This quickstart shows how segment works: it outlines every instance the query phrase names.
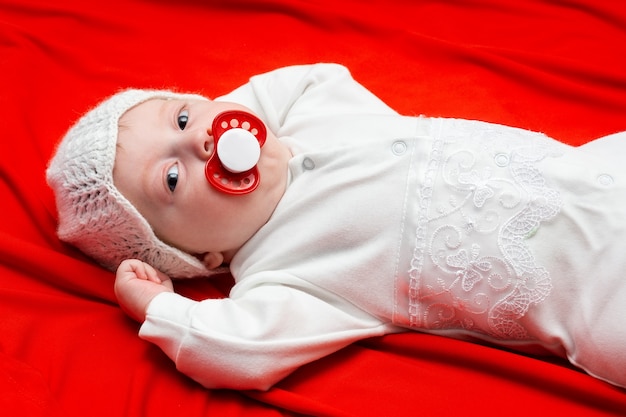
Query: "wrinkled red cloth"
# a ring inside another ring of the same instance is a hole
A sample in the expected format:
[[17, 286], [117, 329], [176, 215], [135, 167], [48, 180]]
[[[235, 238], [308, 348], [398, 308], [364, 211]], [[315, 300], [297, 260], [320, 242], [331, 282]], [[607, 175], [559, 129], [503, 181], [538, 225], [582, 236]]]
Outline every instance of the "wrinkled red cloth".
[[[137, 338], [138, 327], [117, 308], [112, 288], [114, 276], [56, 239], [54, 198], [45, 183], [44, 170], [58, 140], [81, 113], [123, 87], [170, 88], [217, 97], [246, 82], [249, 76], [294, 63], [337, 62], [349, 67], [356, 79], [401, 113], [477, 119], [539, 131], [574, 145], [626, 128], [626, 9], [613, 0], [513, 1], [486, 0], [438, 1], [233, 0], [229, 1], [110, 0], [101, 4], [81, 1], [0, 0], [0, 96], [2, 136], [0, 162], [0, 405], [3, 416], [245, 416], [313, 415], [317, 416], [462, 415], [466, 414], [525, 416], [534, 413], [576, 416], [623, 415], [626, 411], [626, 392], [586, 375], [557, 360], [529, 357], [490, 347], [418, 333], [397, 334], [360, 342], [304, 367], [267, 392], [208, 391], [181, 374], [159, 349]], [[226, 275], [213, 280], [179, 283], [178, 291], [195, 298], [225, 296], [232, 282]]]

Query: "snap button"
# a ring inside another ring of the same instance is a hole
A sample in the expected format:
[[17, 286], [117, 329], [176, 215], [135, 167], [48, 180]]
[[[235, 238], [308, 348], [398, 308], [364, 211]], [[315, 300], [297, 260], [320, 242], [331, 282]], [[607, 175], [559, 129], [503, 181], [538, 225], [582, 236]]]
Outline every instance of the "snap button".
[[302, 165], [303, 169], [307, 170], [311, 170], [315, 168], [315, 164], [313, 160], [308, 157], [307, 157], [303, 159]]
[[397, 141], [392, 144], [392, 152], [396, 155], [401, 155], [405, 153], [407, 149], [407, 144], [403, 141]]
[[510, 159], [508, 154], [503, 153], [499, 153], [494, 156], [495, 164], [500, 167], [505, 167], [509, 165]]
[[613, 184], [614, 182], [614, 180], [612, 176], [608, 174], [602, 174], [597, 177], [598, 184], [605, 186], [609, 186]]

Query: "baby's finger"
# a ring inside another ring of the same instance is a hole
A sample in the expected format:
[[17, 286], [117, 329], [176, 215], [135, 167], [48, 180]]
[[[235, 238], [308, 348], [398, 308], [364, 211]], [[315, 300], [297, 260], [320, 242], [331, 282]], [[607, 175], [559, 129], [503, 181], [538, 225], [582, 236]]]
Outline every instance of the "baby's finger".
[[117, 273], [118, 277], [127, 277], [127, 279], [134, 278], [143, 279], [147, 279], [145, 269], [142, 262], [136, 259], [129, 259], [123, 261], [118, 268]]
[[160, 278], [159, 273], [155, 268], [150, 265], [146, 263], [144, 263], [145, 272], [146, 274], [146, 278], [144, 279], [160, 284], [162, 283], [162, 279]]

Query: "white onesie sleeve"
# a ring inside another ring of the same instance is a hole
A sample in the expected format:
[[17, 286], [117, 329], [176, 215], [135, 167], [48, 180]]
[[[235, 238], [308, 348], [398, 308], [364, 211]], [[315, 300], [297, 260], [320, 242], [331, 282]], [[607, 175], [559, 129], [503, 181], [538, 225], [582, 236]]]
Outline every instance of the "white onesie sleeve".
[[179, 370], [208, 388], [267, 389], [302, 365], [327, 355], [360, 339], [381, 335], [392, 331], [391, 326], [349, 305], [342, 305], [339, 299], [321, 297], [284, 285], [263, 285], [250, 289], [239, 298], [213, 299], [197, 302], [173, 293], [163, 293], [154, 298], [149, 307], [146, 319], [140, 330], [141, 337], [159, 346], [175, 363]]
[[398, 114], [380, 99], [352, 78], [351, 74], [347, 68], [339, 64], [321, 63], [321, 64], [289, 66], [252, 77], [250, 82], [215, 100], [236, 102], [247, 106], [263, 119], [269, 128], [280, 137], [284, 133], [280, 130], [287, 118], [296, 118], [310, 119], [316, 112], [330, 114]]

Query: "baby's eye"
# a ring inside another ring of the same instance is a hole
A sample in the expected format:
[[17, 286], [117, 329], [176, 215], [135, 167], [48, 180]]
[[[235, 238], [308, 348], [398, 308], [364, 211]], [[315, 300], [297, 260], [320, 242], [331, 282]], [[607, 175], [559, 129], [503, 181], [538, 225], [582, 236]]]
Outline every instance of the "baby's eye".
[[179, 114], [177, 118], [178, 127], [182, 130], [184, 130], [187, 124], [189, 119], [188, 110], [182, 110]]
[[168, 169], [167, 174], [167, 179], [166, 177], [168, 189], [172, 192], [174, 192], [178, 181], [178, 165], [176, 164], [174, 165]]

